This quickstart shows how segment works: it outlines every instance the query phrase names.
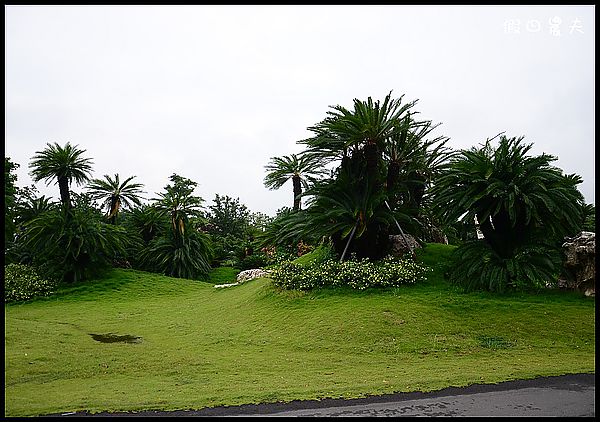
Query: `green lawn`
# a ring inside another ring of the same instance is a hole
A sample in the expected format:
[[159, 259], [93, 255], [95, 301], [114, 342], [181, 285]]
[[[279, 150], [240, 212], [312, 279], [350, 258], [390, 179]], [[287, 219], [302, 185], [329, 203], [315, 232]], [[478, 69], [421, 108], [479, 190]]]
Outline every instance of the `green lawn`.
[[[595, 372], [595, 299], [572, 293], [547, 292], [536, 295], [462, 293], [447, 285], [441, 277], [450, 246], [428, 245], [420, 254], [423, 261], [435, 269], [427, 283], [382, 291], [322, 290], [308, 293], [275, 291], [268, 279], [253, 280], [239, 286], [215, 290], [213, 283], [235, 282], [235, 271], [220, 268], [209, 282], [176, 279], [132, 270], [114, 270], [105, 277], [43, 300], [5, 306], [5, 416], [21, 416], [87, 410], [94, 412], [158, 409], [196, 409], [209, 406], [330, 397], [355, 397], [404, 391], [430, 391], [447, 387], [562, 374]], [[90, 334], [110, 334], [139, 337], [138, 342], [98, 343]]]

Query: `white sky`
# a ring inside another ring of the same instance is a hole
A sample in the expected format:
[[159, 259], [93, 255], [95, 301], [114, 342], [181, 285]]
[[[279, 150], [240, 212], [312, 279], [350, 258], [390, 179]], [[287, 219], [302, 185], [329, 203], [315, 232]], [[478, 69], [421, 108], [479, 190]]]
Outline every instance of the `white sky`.
[[[252, 210], [274, 215], [278, 208], [292, 205], [291, 181], [276, 192], [263, 187], [264, 169], [270, 158], [302, 151], [296, 141], [312, 135], [306, 128], [325, 118], [331, 104], [351, 108], [353, 98], [382, 100], [391, 89], [394, 99], [405, 93], [405, 101], [419, 100], [414, 109], [424, 118], [443, 123], [434, 134], [448, 136], [452, 148], [469, 148], [505, 130], [508, 137], [524, 135], [526, 143], [534, 143], [532, 154], [548, 153], [559, 158], [554, 164], [585, 179], [579, 187], [588, 203], [594, 203], [595, 101], [595, 6], [237, 6], [5, 6], [5, 155], [19, 164], [17, 185], [30, 186], [29, 161], [50, 142], [77, 144], [93, 161], [94, 177], [118, 173], [122, 179], [135, 174], [150, 198], [165, 187], [172, 172], [198, 182], [196, 193], [210, 206], [216, 193], [238, 198]], [[36, 183], [41, 194], [58, 198], [58, 186]], [[559, 21], [558, 32], [553, 33], [551, 24]]]

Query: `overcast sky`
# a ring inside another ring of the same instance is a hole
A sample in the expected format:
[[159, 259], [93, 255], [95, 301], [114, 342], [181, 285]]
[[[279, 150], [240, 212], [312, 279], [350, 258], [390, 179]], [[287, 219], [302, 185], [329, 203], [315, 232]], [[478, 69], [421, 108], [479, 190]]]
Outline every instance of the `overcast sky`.
[[[351, 108], [353, 98], [381, 100], [392, 90], [392, 97], [419, 101], [414, 109], [424, 118], [441, 124], [434, 134], [448, 136], [451, 148], [470, 148], [505, 130], [508, 137], [521, 136], [534, 145], [532, 154], [548, 153], [559, 158], [555, 165], [584, 179], [579, 187], [588, 203], [595, 203], [595, 112], [595, 6], [209, 6], [5, 6], [5, 155], [19, 164], [17, 186], [31, 185], [28, 166], [31, 158], [49, 142], [77, 144], [93, 162], [93, 178], [118, 173], [122, 179], [134, 174], [151, 199], [168, 184], [173, 172], [198, 182], [196, 193], [210, 206], [216, 193], [238, 198], [251, 210], [273, 215], [279, 208], [292, 205], [291, 181], [276, 192], [264, 188], [265, 167], [270, 158], [302, 151], [296, 142], [312, 135], [306, 128], [322, 120], [332, 104]], [[39, 193], [58, 198], [58, 187], [38, 182]]]

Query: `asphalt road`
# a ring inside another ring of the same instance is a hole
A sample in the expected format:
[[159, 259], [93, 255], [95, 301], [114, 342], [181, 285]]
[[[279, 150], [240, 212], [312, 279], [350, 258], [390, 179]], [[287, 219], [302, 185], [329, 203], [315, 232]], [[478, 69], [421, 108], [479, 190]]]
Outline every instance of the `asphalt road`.
[[91, 414], [84, 412], [61, 414], [61, 416], [229, 416], [318, 417], [349, 417], [450, 416], [516, 416], [595, 417], [595, 374], [573, 374], [554, 377], [542, 377], [530, 380], [522, 380], [510, 381], [497, 384], [478, 384], [462, 388], [452, 387], [433, 392], [424, 393], [418, 392], [393, 394], [356, 399], [325, 399], [317, 401], [295, 401], [287, 403], [272, 403], [210, 408], [193, 411], [143, 411], [132, 413], [101, 413]]

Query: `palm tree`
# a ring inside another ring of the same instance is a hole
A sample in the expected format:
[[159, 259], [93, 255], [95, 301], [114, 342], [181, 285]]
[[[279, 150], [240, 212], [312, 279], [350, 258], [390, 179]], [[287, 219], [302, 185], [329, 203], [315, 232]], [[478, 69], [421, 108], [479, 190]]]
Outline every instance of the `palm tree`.
[[209, 271], [213, 253], [210, 239], [207, 234], [202, 232], [200, 227], [204, 220], [201, 209], [203, 200], [201, 197], [192, 195], [198, 183], [174, 173], [169, 179], [174, 183], [166, 186], [164, 193], [159, 193], [152, 207], [158, 212], [153, 216], [165, 218], [167, 226], [155, 235], [141, 252], [138, 257], [143, 267], [153, 271], [159, 271], [170, 276], [196, 279], [206, 277]]
[[[505, 286], [524, 282], [534, 286], [544, 286], [544, 281], [541, 277], [556, 271], [560, 262], [556, 260], [558, 246], [565, 235], [572, 234], [580, 229], [583, 216], [583, 197], [576, 187], [582, 180], [577, 174], [563, 175], [562, 170], [549, 164], [557, 158], [547, 154], [531, 157], [527, 155], [533, 144], [525, 145], [521, 142], [523, 138], [509, 138], [501, 135], [498, 147], [493, 149], [489, 139], [481, 148], [474, 147], [453, 158], [449, 167], [437, 180], [431, 191], [436, 214], [445, 222], [472, 221], [476, 217], [484, 236], [482, 240], [467, 242], [457, 249], [457, 261], [451, 278], [462, 283], [467, 282], [466, 278], [477, 279], [474, 285], [481, 285], [491, 290], [500, 290]], [[545, 282], [552, 280], [546, 277]]]
[[284, 185], [288, 180], [292, 179], [294, 200], [293, 205], [294, 211], [298, 211], [301, 207], [301, 196], [303, 189], [308, 189], [310, 181], [314, 180], [314, 177], [322, 175], [326, 173], [314, 156], [306, 154], [302, 155], [292, 154], [288, 156], [278, 157], [272, 157], [270, 162], [264, 167], [268, 172], [264, 179], [264, 185], [271, 190], [278, 189]]
[[110, 267], [115, 256], [125, 256], [129, 239], [124, 228], [120, 226], [115, 226], [102, 222], [102, 215], [93, 205], [90, 198], [86, 195], [74, 195], [74, 205], [67, 213], [57, 207], [52, 207], [42, 199], [38, 200], [38, 206], [51, 207], [25, 223], [23, 236], [25, 245], [32, 255], [34, 265], [41, 266], [48, 272], [67, 282], [76, 282], [95, 275], [97, 270]]
[[[415, 105], [416, 101], [402, 104], [403, 95], [397, 99], [391, 99], [391, 91], [385, 98], [382, 105], [379, 101], [373, 101], [370, 96], [365, 102], [354, 98], [354, 110], [349, 110], [340, 105], [332, 106], [333, 111], [327, 112], [329, 116], [315, 126], [307, 128], [317, 136], [301, 141], [309, 146], [309, 150], [315, 154], [324, 153], [328, 155], [337, 155], [341, 154], [343, 158], [357, 160], [363, 163], [366, 167], [368, 177], [376, 179], [382, 154], [387, 140], [400, 122], [404, 114]], [[346, 164], [342, 159], [342, 166]]]
[[[340, 166], [336, 170], [337, 176], [346, 180], [335, 185], [337, 189], [318, 192], [321, 196], [347, 189], [355, 191], [347, 193], [348, 198], [355, 194], [362, 193], [356, 205], [363, 201], [370, 202], [357, 207], [350, 205], [358, 214], [351, 218], [352, 222], [349, 233], [340, 232], [332, 236], [337, 250], [345, 255], [337, 246], [336, 239], [345, 238], [348, 234], [350, 241], [358, 229], [357, 255], [376, 257], [387, 249], [389, 243], [388, 236], [391, 227], [387, 218], [371, 220], [370, 215], [364, 215], [359, 211], [368, 209], [371, 215], [390, 216], [384, 185], [384, 173], [385, 169], [384, 152], [392, 136], [402, 128], [405, 137], [408, 130], [405, 117], [417, 101], [402, 103], [403, 96], [393, 100], [390, 92], [381, 103], [369, 97], [365, 102], [354, 98], [354, 107], [351, 111], [340, 105], [332, 106], [326, 118], [314, 126], [307, 128], [316, 135], [300, 142], [308, 146], [307, 153], [324, 159], [325, 164], [341, 158]], [[316, 205], [324, 201], [313, 202]]]
[[174, 185], [167, 185], [164, 193], [158, 193], [159, 198], [155, 198], [155, 208], [164, 215], [169, 215], [172, 229], [176, 238], [185, 235], [185, 228], [191, 219], [202, 217], [202, 206], [203, 198], [192, 195], [198, 183], [191, 180], [173, 173], [170, 178]]
[[395, 127], [384, 144], [383, 155], [384, 159], [387, 164], [386, 183], [389, 204], [395, 209], [396, 202], [409, 203], [416, 208], [420, 208], [426, 190], [430, 185], [435, 177], [444, 169], [453, 153], [445, 144], [449, 141], [449, 137], [441, 136], [429, 138], [430, 133], [441, 124], [432, 124], [430, 120], [420, 121], [414, 120], [408, 112], [401, 124]]
[[102, 200], [107, 209], [106, 217], [110, 220], [111, 224], [115, 224], [117, 216], [121, 207], [131, 209], [135, 205], [141, 206], [141, 195], [143, 185], [138, 183], [130, 183], [135, 176], [131, 176], [120, 183], [119, 174], [115, 174], [114, 179], [108, 175], [104, 175], [104, 179], [93, 179], [88, 186], [88, 190], [93, 200]]
[[452, 163], [447, 172], [439, 178], [432, 190], [437, 212], [446, 220], [453, 221], [477, 218], [486, 241], [500, 256], [509, 256], [516, 246], [525, 242], [532, 231], [543, 228], [548, 238], [558, 239], [579, 229], [582, 220], [583, 198], [575, 186], [583, 181], [576, 175], [563, 175], [560, 169], [549, 164], [557, 159], [549, 154], [533, 157], [526, 156], [533, 144], [522, 145], [523, 136], [517, 139], [501, 136], [498, 148], [493, 148], [489, 139], [482, 148], [474, 147], [461, 153]]
[[53, 144], [47, 143], [47, 147], [43, 150], [37, 152], [29, 165], [31, 169], [30, 174], [35, 182], [45, 180], [48, 185], [54, 181], [59, 185], [61, 201], [65, 209], [71, 209], [71, 204], [69, 186], [74, 181], [79, 185], [87, 181], [92, 170], [92, 159], [80, 157], [86, 151], [78, 149], [77, 145], [73, 147], [68, 141], [63, 148], [56, 142]]

